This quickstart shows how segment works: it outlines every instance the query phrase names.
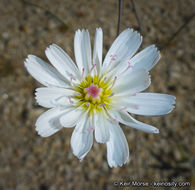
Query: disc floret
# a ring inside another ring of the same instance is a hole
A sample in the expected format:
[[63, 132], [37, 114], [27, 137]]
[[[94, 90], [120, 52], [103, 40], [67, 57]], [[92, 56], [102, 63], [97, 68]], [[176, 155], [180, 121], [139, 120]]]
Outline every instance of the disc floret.
[[105, 78], [97, 76], [98, 75], [93, 76], [89, 75], [90, 76], [85, 77], [85, 79], [78, 85], [74, 87], [77, 94], [75, 98], [78, 100], [78, 106], [82, 106], [82, 108], [87, 109], [89, 109], [90, 112], [96, 111], [100, 111], [103, 109], [110, 109], [110, 103], [112, 95], [112, 91], [110, 87], [111, 86], [108, 80], [105, 80]]

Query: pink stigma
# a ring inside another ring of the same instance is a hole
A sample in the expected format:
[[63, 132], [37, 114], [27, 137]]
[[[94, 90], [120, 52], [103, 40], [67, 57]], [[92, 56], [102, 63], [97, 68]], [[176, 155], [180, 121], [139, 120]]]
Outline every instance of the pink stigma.
[[138, 93], [138, 91], [137, 91], [131, 96], [136, 96]]
[[94, 131], [95, 129], [91, 126], [88, 128], [86, 129], [89, 131]]
[[97, 98], [99, 95], [101, 89], [98, 88], [97, 85], [91, 84], [91, 86], [87, 88], [86, 89], [86, 90], [88, 93], [92, 98]]
[[116, 59], [117, 55], [110, 55], [111, 59], [111, 61], [117, 60]]
[[68, 97], [70, 104], [74, 104], [74, 102], [72, 101], [70, 96], [68, 96]]

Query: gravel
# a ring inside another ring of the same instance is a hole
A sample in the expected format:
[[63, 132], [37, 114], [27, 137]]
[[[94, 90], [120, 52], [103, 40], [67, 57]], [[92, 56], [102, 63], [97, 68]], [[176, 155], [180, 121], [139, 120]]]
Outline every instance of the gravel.
[[[151, 72], [152, 84], [147, 91], [172, 94], [176, 96], [177, 102], [175, 110], [167, 116], [155, 117], [135, 117], [140, 120], [158, 127], [161, 134], [148, 134], [123, 126], [129, 145], [131, 154], [131, 159], [125, 166], [112, 169], [108, 167], [106, 156], [106, 146], [95, 142], [91, 151], [81, 163], [71, 152], [70, 141], [72, 129], [64, 129], [49, 138], [41, 138], [35, 131], [35, 120], [45, 109], [37, 105], [33, 95], [35, 88], [42, 86], [32, 78], [26, 71], [23, 63], [28, 54], [33, 54], [41, 57], [46, 60], [44, 50], [50, 43], [55, 43], [62, 47], [73, 59], [73, 39], [75, 30], [79, 28], [88, 28], [93, 39], [96, 27], [102, 27], [104, 34], [104, 55], [116, 36], [117, 20], [117, 1], [108, 0], [90, 1], [85, 0], [81, 1], [44, 0], [40, 1], [36, 0], [32, 2], [51, 11], [61, 18], [69, 26], [66, 28], [46, 11], [36, 7], [25, 4], [21, 1], [7, 0], [1, 0], [0, 13], [0, 137], [0, 190], [60, 190], [69, 189], [73, 190], [82, 189], [98, 190], [102, 189], [110, 190], [114, 188], [113, 182], [118, 180], [125, 181], [143, 181], [147, 182], [158, 181], [176, 182], [187, 181], [191, 182], [191, 187], [184, 187], [180, 189], [195, 189], [195, 175], [194, 171], [195, 163], [195, 142], [194, 138], [195, 112], [195, 95], [194, 91], [195, 75], [194, 53], [195, 45], [195, 23], [193, 19], [168, 47], [161, 52], [162, 57], [159, 63]], [[142, 48], [154, 43], [160, 46], [182, 25], [195, 9], [195, 1], [191, 0], [180, 1], [176, 0], [137, 0], [136, 5], [143, 27], [143, 43]], [[137, 23], [130, 1], [124, 1], [121, 27], [121, 31], [129, 26], [138, 29]], [[136, 189], [131, 186], [122, 189]], [[163, 186], [162, 189], [171, 189]]]

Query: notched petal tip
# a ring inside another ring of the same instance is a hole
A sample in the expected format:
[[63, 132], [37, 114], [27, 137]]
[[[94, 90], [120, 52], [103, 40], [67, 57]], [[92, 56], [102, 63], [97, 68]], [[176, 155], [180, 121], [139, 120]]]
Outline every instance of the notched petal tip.
[[82, 35], [83, 34], [89, 33], [88, 30], [89, 29], [83, 28], [81, 31]]
[[156, 51], [156, 56], [159, 61], [161, 57], [160, 51], [157, 46], [153, 44], [153, 45], [150, 46]]
[[79, 29], [75, 31], [75, 35], [74, 38], [78, 38], [81, 34], [81, 30]]
[[134, 33], [142, 39], [143, 37], [138, 31], [134, 31]]
[[176, 103], [176, 96], [170, 95], [171, 96], [172, 96], [174, 104]]
[[159, 48], [154, 44], [151, 45], [146, 48], [148, 48], [152, 51], [154, 51], [158, 54], [155, 55], [160, 58], [161, 56]]
[[131, 28], [130, 31], [133, 33], [135, 33], [133, 34], [140, 38], [140, 42], [141, 41], [143, 40], [143, 36], [137, 31]]
[[29, 63], [29, 55], [25, 58], [24, 63], [24, 64], [26, 68]]
[[127, 157], [125, 161], [123, 161], [125, 162], [120, 164], [114, 163], [110, 164], [112, 163], [108, 163], [109, 167], [112, 168], [122, 167], [128, 163], [129, 161], [130, 163], [130, 157]]
[[37, 59], [38, 57], [34, 55], [30, 54], [27, 56], [28, 61], [29, 60]]
[[44, 137], [44, 138], [49, 136], [50, 135], [47, 136], [41, 133], [38, 125], [38, 122], [36, 120], [35, 126], [35, 130], [39, 136]]
[[29, 58], [29, 59], [36, 56], [33, 56], [35, 55], [30, 54], [26, 57]]
[[167, 113], [167, 114], [171, 113], [176, 106], [176, 97], [172, 95], [166, 95], [169, 96], [170, 100], [170, 109]]
[[154, 134], [159, 134], [159, 129], [155, 128], [157, 129], [154, 129]]
[[48, 53], [49, 55], [53, 49], [54, 50], [55, 47], [54, 44], [50, 44], [45, 50], [46, 57], [47, 55], [48, 57]]
[[99, 31], [102, 32], [102, 28], [100, 27], [99, 27], [95, 29], [97, 30], [95, 31]]
[[175, 106], [176, 105], [172, 105], [170, 109], [167, 113], [168, 114], [172, 112], [174, 110]]
[[38, 130], [37, 133], [37, 134], [42, 137], [45, 138], [49, 137], [50, 135], [41, 134]]
[[24, 63], [24, 64], [27, 69], [29, 65], [32, 64], [33, 59], [36, 59], [36, 56], [31, 54], [30, 54], [25, 58]]
[[123, 31], [129, 31], [134, 32], [134, 29], [132, 28], [128, 28], [125, 30]]
[[58, 48], [59, 46], [57, 44], [53, 43], [50, 45], [50, 47], [54, 47]]

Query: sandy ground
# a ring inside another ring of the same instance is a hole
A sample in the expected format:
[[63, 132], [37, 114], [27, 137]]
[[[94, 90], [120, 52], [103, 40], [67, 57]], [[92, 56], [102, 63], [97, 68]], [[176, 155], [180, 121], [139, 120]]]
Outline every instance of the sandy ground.
[[[79, 28], [88, 28], [93, 39], [96, 27], [102, 27], [104, 34], [104, 55], [116, 36], [118, 1], [111, 0], [87, 1], [53, 0], [30, 1], [53, 12], [67, 23], [68, 29], [63, 28], [62, 24], [52, 17], [48, 12], [32, 6], [27, 5], [18, 0], [0, 0], [0, 131], [0, 190], [62, 190], [66, 189], [77, 190], [83, 189], [98, 190], [109, 190], [114, 189], [113, 181], [143, 181], [147, 182], [160, 181], [190, 182], [192, 187], [183, 187], [179, 189], [195, 189], [195, 160], [194, 156], [195, 150], [194, 142], [195, 108], [195, 96], [194, 92], [195, 74], [195, 23], [194, 19], [189, 24], [165, 50], [161, 52], [162, 57], [159, 63], [151, 72], [152, 82], [148, 92], [168, 93], [176, 96], [177, 102], [175, 110], [167, 116], [155, 117], [136, 117], [140, 120], [158, 127], [160, 131], [159, 135], [149, 134], [123, 126], [129, 145], [131, 154], [131, 160], [125, 166], [113, 169], [109, 168], [106, 159], [106, 147], [95, 142], [91, 151], [81, 163], [73, 156], [70, 146], [70, 140], [72, 129], [64, 129], [49, 138], [42, 138], [36, 134], [34, 125], [37, 117], [46, 110], [36, 104], [34, 97], [34, 89], [40, 86], [26, 71], [23, 63], [28, 54], [34, 54], [47, 60], [44, 51], [49, 44], [55, 43], [62, 47], [73, 59], [73, 39], [75, 30]], [[143, 44], [142, 48], [152, 44], [162, 45], [195, 10], [195, 1], [191, 0], [136, 0], [136, 4], [143, 27]], [[138, 29], [137, 22], [131, 8], [130, 1], [124, 0], [121, 31], [128, 27]], [[131, 186], [121, 189], [138, 189]], [[173, 189], [164, 187], [155, 189]]]

